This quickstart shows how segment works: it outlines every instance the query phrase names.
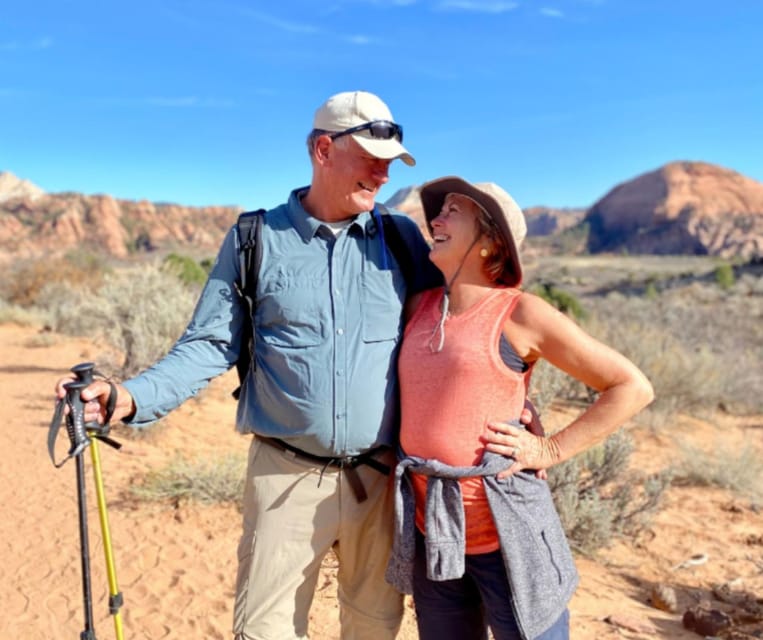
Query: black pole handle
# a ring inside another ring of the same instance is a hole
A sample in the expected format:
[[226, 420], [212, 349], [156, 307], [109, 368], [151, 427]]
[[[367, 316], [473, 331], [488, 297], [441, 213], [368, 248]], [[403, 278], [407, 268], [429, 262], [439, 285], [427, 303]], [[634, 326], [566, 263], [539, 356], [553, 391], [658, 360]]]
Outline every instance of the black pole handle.
[[[70, 370], [77, 376], [77, 380], [84, 383], [88, 386], [93, 383], [95, 374], [98, 373], [95, 370], [95, 364], [91, 362], [85, 362], [72, 366]], [[84, 425], [86, 430], [95, 431], [101, 431], [102, 428], [97, 421], [92, 421]]]
[[[53, 417], [48, 431], [48, 450], [52, 463], [58, 468], [64, 464], [70, 457], [74, 457], [81, 453], [90, 443], [92, 436], [117, 449], [122, 448], [119, 443], [108, 437], [110, 429], [109, 424], [115, 408], [118, 395], [116, 385], [107, 379], [111, 389], [107, 402], [104, 424], [100, 425], [97, 421], [84, 422], [84, 403], [81, 397], [81, 392], [93, 382], [96, 376], [106, 377], [95, 369], [95, 364], [91, 362], [84, 362], [74, 366], [69, 370], [76, 375], [76, 380], [63, 385], [67, 396], [57, 402]], [[63, 420], [66, 406], [69, 410], [65, 423], [71, 446], [66, 458], [60, 462], [56, 462], [54, 448], [60, 425]]]
[[70, 370], [76, 375], [78, 380], [87, 383], [88, 385], [92, 383], [94, 379], [95, 369], [95, 364], [91, 362], [84, 362], [73, 366]]
[[81, 392], [90, 384], [80, 380], [65, 384], [63, 388], [67, 391], [66, 401], [70, 411], [66, 417], [66, 428], [70, 441], [71, 447], [68, 453], [69, 458], [76, 456], [84, 450], [90, 442], [84, 421], [84, 403], [81, 397]]

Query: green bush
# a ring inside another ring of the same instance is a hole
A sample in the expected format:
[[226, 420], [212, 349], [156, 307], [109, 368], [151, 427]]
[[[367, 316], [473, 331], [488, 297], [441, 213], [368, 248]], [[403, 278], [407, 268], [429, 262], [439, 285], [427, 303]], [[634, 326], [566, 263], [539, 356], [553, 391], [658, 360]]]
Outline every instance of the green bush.
[[163, 268], [177, 277], [186, 285], [202, 285], [207, 281], [208, 273], [204, 267], [190, 257], [181, 255], [175, 253], [171, 253], [164, 258]]
[[721, 289], [728, 290], [732, 288], [735, 283], [735, 276], [733, 268], [730, 264], [724, 263], [717, 266], [714, 272], [715, 281]]
[[563, 313], [570, 315], [577, 320], [585, 319], [586, 313], [578, 299], [572, 294], [549, 283], [539, 283], [532, 287], [530, 291], [542, 298], [555, 307]]

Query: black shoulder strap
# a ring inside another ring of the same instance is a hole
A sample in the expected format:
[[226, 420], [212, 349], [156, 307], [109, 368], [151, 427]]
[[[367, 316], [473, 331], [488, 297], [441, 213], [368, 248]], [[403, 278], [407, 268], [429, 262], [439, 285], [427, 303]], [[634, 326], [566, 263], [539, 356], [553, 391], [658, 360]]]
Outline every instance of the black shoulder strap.
[[236, 226], [239, 240], [240, 274], [239, 287], [242, 293], [246, 294], [255, 290], [258, 273], [262, 255], [260, 239], [261, 235], [262, 215], [266, 212], [265, 208], [256, 210], [240, 213]]
[[242, 334], [241, 347], [238, 360], [236, 364], [239, 380], [239, 386], [233, 393], [234, 398], [238, 399], [242, 385], [252, 365], [253, 344], [255, 333], [252, 326], [256, 302], [256, 290], [259, 271], [262, 258], [261, 233], [264, 209], [240, 213], [236, 227], [239, 243], [240, 279], [236, 284], [238, 293], [246, 303], [248, 317], [242, 328]]
[[414, 263], [411, 251], [403, 235], [395, 222], [394, 218], [383, 204], [377, 203], [376, 207], [380, 214], [380, 218], [382, 222], [382, 233], [384, 234], [385, 242], [392, 254], [395, 258], [406, 282], [409, 286], [413, 281], [415, 272]]

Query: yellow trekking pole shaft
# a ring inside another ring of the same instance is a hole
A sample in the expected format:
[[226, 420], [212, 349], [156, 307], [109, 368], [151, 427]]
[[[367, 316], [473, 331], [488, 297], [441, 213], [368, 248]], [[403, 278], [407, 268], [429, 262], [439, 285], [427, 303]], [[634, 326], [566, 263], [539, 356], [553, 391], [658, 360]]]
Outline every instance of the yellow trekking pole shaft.
[[99, 517], [101, 528], [110, 595], [109, 602], [109, 610], [114, 619], [115, 631], [117, 640], [123, 640], [122, 619], [119, 610], [123, 603], [123, 598], [118, 589], [108, 519], [101, 470], [99, 450], [97, 437], [92, 437], [90, 447], [93, 466]]

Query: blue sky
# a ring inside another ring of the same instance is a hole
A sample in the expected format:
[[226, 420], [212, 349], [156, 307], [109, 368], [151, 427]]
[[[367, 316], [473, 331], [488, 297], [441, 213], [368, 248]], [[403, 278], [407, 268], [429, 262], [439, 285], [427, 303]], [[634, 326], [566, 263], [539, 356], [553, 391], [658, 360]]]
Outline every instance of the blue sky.
[[419, 162], [413, 170], [396, 161], [379, 199], [389, 199], [397, 189], [453, 173], [474, 181], [497, 181], [522, 205], [589, 206], [612, 187], [673, 160], [702, 160], [724, 166], [763, 182], [763, 2], [759, 0], [495, 0], [294, 0], [247, 2], [240, 0], [163, 0], [120, 2], [7, 0], [0, 15], [0, 167], [51, 192], [69, 191], [192, 205], [231, 204], [251, 208], [282, 203], [292, 188], [309, 183], [310, 170], [304, 142], [315, 110], [331, 93], [361, 88], [381, 95], [405, 130], [405, 144]]

